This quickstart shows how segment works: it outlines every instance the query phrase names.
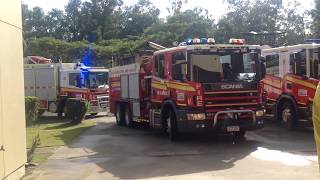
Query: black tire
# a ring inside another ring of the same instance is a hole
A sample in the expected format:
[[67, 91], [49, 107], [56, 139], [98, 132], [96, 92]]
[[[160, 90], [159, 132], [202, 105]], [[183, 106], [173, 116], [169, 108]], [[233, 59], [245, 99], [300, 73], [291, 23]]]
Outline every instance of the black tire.
[[59, 118], [63, 118], [63, 113], [66, 118], [66, 107], [65, 109], [67, 99], [65, 98], [64, 98], [60, 100], [58, 104], [58, 109], [57, 110], [58, 116]]
[[289, 130], [293, 130], [295, 129], [296, 125], [297, 116], [296, 111], [292, 103], [288, 102], [284, 102], [280, 108], [279, 117], [279, 119], [281, 123], [285, 128]]
[[133, 127], [132, 115], [131, 110], [129, 105], [127, 105], [125, 106], [124, 115], [124, 121], [126, 126], [129, 127]]
[[117, 125], [122, 126], [124, 125], [124, 112], [122, 108], [124, 107], [120, 105], [122, 104], [117, 104], [116, 107], [116, 114], [115, 112], [116, 121]]
[[164, 123], [165, 131], [166, 132], [168, 136], [171, 141], [177, 140], [178, 136], [178, 130], [177, 125], [176, 116], [173, 110], [168, 110], [164, 119]]
[[234, 135], [236, 139], [244, 139], [245, 137], [246, 131], [245, 130], [241, 130], [237, 132], [234, 132]]

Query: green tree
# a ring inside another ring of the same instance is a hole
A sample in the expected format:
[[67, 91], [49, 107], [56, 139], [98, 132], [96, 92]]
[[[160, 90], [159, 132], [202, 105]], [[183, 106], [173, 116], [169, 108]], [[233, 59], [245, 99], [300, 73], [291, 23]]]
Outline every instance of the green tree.
[[159, 18], [160, 10], [153, 5], [149, 0], [139, 0], [135, 5], [128, 7], [126, 7], [122, 15], [122, 29], [120, 35], [120, 37], [124, 38], [129, 35], [130, 36], [141, 36], [146, 28], [150, 27], [152, 24], [157, 23], [159, 22]]
[[[304, 15], [297, 11], [302, 8], [299, 3], [294, 2], [291, 6], [285, 8], [282, 4], [282, 0], [258, 0], [254, 1], [246, 0], [227, 0], [229, 10], [219, 21], [217, 25], [218, 26], [215, 35], [218, 41], [227, 41], [228, 39], [233, 37], [246, 38], [249, 43], [260, 44], [278, 45], [291, 44], [301, 42], [305, 35], [304, 32], [305, 28]], [[248, 32], [257, 32], [261, 34], [250, 33]]]
[[166, 22], [157, 23], [148, 28], [145, 32], [146, 39], [150, 39], [166, 46], [172, 46], [172, 42], [176, 41], [180, 42], [184, 41], [189, 38], [212, 37], [216, 27], [215, 28], [214, 20], [208, 15], [208, 11], [200, 8], [196, 8], [192, 10], [187, 10], [168, 17]]
[[81, 0], [69, 0], [69, 1], [65, 8], [66, 16], [66, 21], [68, 24], [67, 29], [68, 27], [68, 32], [67, 39], [70, 40], [80, 40], [83, 38], [79, 32], [81, 25], [80, 18], [81, 20], [81, 11], [80, 13], [81, 5]]
[[38, 7], [34, 7], [32, 10], [28, 10], [26, 5], [22, 7], [23, 25], [24, 30], [26, 38], [27, 37], [43, 37], [48, 36], [46, 19], [45, 14], [42, 8]]
[[167, 10], [171, 16], [177, 14], [181, 13], [181, 12], [183, 5], [188, 3], [188, 0], [168, 0], [170, 5], [167, 9]]
[[311, 28], [313, 36], [313, 37], [318, 38], [320, 38], [320, 0], [314, 0], [315, 5], [315, 9], [311, 10], [311, 15], [313, 20]]
[[296, 1], [293, 1], [289, 6], [289, 7], [284, 8], [282, 13], [281, 18], [283, 18], [280, 22], [280, 30], [284, 32], [285, 32], [284, 36], [280, 36], [279, 41], [281, 45], [294, 44], [298, 44], [304, 42], [306, 35], [305, 31], [306, 29], [305, 16], [306, 12], [302, 14], [297, 11], [301, 8], [301, 4]]
[[117, 28], [118, 19], [116, 19], [114, 14], [118, 8], [122, 5], [122, 0], [92, 0], [90, 1], [84, 2], [81, 8], [81, 21], [80, 19], [81, 25], [81, 31], [80, 33], [83, 39], [87, 38], [97, 40], [117, 38], [119, 31]]
[[22, 25], [24, 32], [24, 36], [28, 37], [28, 33], [31, 33], [32, 29], [31, 23], [29, 22], [31, 22], [31, 18], [32, 12], [33, 11], [29, 10], [28, 6], [26, 4], [22, 4]]
[[47, 34], [48, 32], [49, 36], [59, 39], [67, 39], [67, 34], [68, 30], [67, 27], [68, 23], [66, 22], [66, 18], [62, 10], [54, 9], [53, 9], [47, 14], [46, 18], [47, 30]]

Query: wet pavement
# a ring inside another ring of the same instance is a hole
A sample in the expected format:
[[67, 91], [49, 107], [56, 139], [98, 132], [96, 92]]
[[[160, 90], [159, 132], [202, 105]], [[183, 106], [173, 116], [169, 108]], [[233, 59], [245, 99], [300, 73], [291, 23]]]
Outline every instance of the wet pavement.
[[312, 131], [308, 130], [288, 131], [282, 128], [279, 124], [272, 122], [267, 123], [264, 129], [247, 133], [245, 140], [233, 143], [233, 138], [229, 136], [214, 138], [201, 135], [186, 135], [177, 142], [171, 142], [162, 134], [143, 127], [129, 128], [116, 126], [114, 117], [100, 117], [95, 119], [97, 125], [86, 132], [68, 146], [57, 149], [47, 162], [35, 169], [26, 179], [150, 179], [184, 179], [188, 178], [225, 180], [234, 179], [249, 179], [255, 180], [260, 179], [273, 180], [284, 179], [297, 180], [306, 179], [310, 180], [320, 179]]

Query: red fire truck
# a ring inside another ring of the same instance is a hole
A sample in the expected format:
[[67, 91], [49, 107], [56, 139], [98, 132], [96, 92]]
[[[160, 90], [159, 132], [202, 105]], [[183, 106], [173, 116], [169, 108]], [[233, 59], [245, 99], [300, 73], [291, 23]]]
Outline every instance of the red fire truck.
[[244, 136], [246, 131], [261, 128], [263, 125], [262, 117], [265, 111], [263, 104], [262, 89], [260, 82], [263, 76], [263, 63], [260, 63], [260, 57], [261, 51], [260, 46], [254, 45], [245, 45], [243, 39], [231, 39], [229, 44], [215, 44], [214, 38], [192, 39], [182, 43], [178, 47], [167, 48], [154, 52], [153, 56], [146, 57], [139, 63], [123, 66], [111, 68], [109, 80], [110, 92], [110, 111], [115, 114], [117, 124], [120, 125], [132, 126], [133, 122], [143, 123], [147, 123], [153, 128], [158, 128], [169, 134], [170, 139], [176, 138], [178, 133], [187, 132], [210, 132], [231, 133], [240, 138]]
[[291, 130], [295, 128], [299, 123], [302, 124], [312, 124], [311, 118], [312, 112], [312, 104], [319, 78], [319, 58], [320, 44], [317, 44], [316, 41], [309, 40], [304, 44], [266, 49], [263, 50], [263, 55], [266, 60], [266, 76], [263, 81], [265, 90], [267, 93], [267, 109], [271, 111], [279, 121], [283, 123], [284, 127]]
[[67, 98], [82, 98], [86, 99], [90, 102], [89, 107], [89, 113], [93, 115], [106, 110], [109, 103], [108, 88], [107, 82], [108, 76], [108, 69], [95, 67], [87, 67], [79, 63], [54, 63], [49, 59], [37, 56], [30, 56], [25, 59], [24, 73], [25, 83], [25, 96], [37, 96], [40, 100], [40, 109], [41, 113], [45, 111], [56, 113], [60, 116], [64, 113], [65, 109], [64, 106]]

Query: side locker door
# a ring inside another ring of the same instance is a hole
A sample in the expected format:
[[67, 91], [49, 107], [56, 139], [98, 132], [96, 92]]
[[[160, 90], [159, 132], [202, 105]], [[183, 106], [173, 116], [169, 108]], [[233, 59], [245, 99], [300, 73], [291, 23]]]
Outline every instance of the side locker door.
[[29, 67], [25, 67], [24, 70], [24, 78], [25, 76], [24, 80], [25, 92], [25, 96], [35, 96], [35, 90], [36, 92], [35, 83], [35, 77], [34, 70], [30, 65]]
[[36, 75], [35, 79], [36, 79], [36, 96], [43, 100], [53, 100], [55, 99], [57, 95], [56, 94], [55, 75], [54, 77], [55, 72], [53, 71], [56, 70], [52, 67], [42, 67], [44, 68], [39, 68], [35, 71]]
[[132, 115], [135, 117], [139, 117], [141, 116], [140, 107], [140, 81], [139, 74], [137, 73], [133, 74], [130, 74], [128, 80], [129, 80], [128, 82], [130, 90], [129, 93], [129, 98], [134, 100], [133, 104], [132, 105]]

